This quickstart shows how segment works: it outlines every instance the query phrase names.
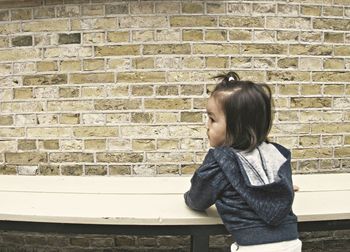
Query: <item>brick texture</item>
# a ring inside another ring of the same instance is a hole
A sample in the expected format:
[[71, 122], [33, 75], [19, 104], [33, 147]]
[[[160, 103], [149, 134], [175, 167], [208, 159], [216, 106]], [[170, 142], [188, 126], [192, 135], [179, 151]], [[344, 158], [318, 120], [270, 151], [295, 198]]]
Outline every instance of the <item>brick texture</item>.
[[[205, 131], [205, 112], [206, 100], [215, 83], [210, 77], [228, 70], [237, 71], [243, 79], [267, 83], [272, 87], [275, 106], [275, 118], [270, 138], [292, 149], [293, 173], [349, 172], [350, 142], [350, 4], [348, 0], [232, 1], [193, 1], [185, 0], [159, 1], [93, 0], [89, 1], [37, 0], [0, 2], [0, 174], [41, 175], [172, 175], [191, 174], [201, 162], [208, 147]], [[8, 236], [9, 242], [15, 246], [29, 242], [42, 246], [52, 243], [60, 243], [65, 246], [135, 246], [162, 246], [168, 242], [168, 238], [150, 239], [138, 239], [130, 237], [108, 238], [98, 241], [78, 237], [58, 240], [47, 237], [43, 245], [37, 238]], [[322, 247], [334, 243], [326, 241], [318, 245]], [[186, 250], [182, 244], [177, 251]]]

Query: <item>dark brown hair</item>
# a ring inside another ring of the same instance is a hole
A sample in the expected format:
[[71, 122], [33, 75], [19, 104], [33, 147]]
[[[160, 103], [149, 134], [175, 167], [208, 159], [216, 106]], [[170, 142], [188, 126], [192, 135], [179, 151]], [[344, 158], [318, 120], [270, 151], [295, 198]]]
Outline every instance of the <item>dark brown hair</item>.
[[211, 95], [222, 106], [226, 119], [226, 146], [231, 146], [236, 149], [241, 150], [251, 151], [263, 142], [268, 141], [267, 138], [272, 125], [272, 108], [271, 91], [267, 84], [259, 84], [249, 81], [241, 81], [237, 73], [232, 72], [213, 77], [220, 79], [220, 83], [216, 86]]

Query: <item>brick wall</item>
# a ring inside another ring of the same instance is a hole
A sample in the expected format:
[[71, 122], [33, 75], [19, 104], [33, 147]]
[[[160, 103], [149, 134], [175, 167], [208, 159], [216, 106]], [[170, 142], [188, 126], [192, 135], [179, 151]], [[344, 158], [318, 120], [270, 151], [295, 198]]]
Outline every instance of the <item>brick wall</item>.
[[[276, 111], [271, 138], [292, 149], [294, 173], [325, 172], [349, 172], [350, 152], [350, 0], [210, 1], [184, 1], [40, 0], [0, 0], [0, 174], [83, 175], [170, 175], [191, 174], [201, 162], [208, 147], [204, 114], [207, 96], [215, 83], [210, 77], [229, 70], [236, 70], [244, 79], [268, 83], [274, 92]], [[169, 251], [169, 244], [178, 251], [188, 251], [189, 238], [146, 237], [80, 236], [57, 236], [0, 232], [0, 251], [114, 251], [129, 250], [134, 251]], [[302, 233], [303, 241], [308, 251], [342, 251], [349, 246], [348, 232], [320, 232], [314, 234]], [[211, 240], [214, 251], [225, 251], [230, 241], [225, 237], [215, 237]]]
[[206, 135], [204, 110], [208, 91], [216, 83], [209, 77], [228, 70], [235, 70], [245, 79], [268, 83], [273, 90], [276, 107], [275, 123], [270, 138], [292, 148], [294, 172], [336, 172], [349, 170], [350, 134], [349, 114], [350, 52], [350, 2], [346, 0], [234, 1], [102, 1], [31, 0], [27, 1], [0, 1], [0, 20], [0, 151], [0, 174], [76, 175], [127, 175], [190, 174], [201, 162], [208, 146]]

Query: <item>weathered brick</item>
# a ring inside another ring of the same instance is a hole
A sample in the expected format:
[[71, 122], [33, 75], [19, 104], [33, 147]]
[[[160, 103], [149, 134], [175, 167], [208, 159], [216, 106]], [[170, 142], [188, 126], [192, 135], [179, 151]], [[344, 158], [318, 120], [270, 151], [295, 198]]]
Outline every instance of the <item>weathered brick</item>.
[[61, 44], [80, 44], [81, 42], [81, 34], [79, 33], [72, 33], [68, 34], [58, 34], [58, 43]]
[[182, 13], [187, 14], [203, 14], [204, 12], [204, 4], [199, 2], [200, 3], [192, 2], [194, 3], [190, 3], [182, 2]]
[[246, 54], [286, 54], [289, 47], [281, 45], [261, 44], [243, 44], [242, 47], [242, 52]]
[[210, 14], [221, 14], [225, 13], [225, 3], [208, 2], [207, 4], [206, 2], [207, 13]]
[[320, 16], [321, 14], [322, 7], [320, 6], [311, 6], [307, 5], [303, 6], [302, 4], [301, 9], [301, 13], [302, 15], [313, 16]]
[[[102, 176], [107, 175], [107, 166], [99, 165], [86, 165], [85, 168], [85, 175], [94, 175], [92, 176], [98, 175]], [[96, 246], [100, 247], [103, 246], [104, 243], [101, 242], [101, 244], [93, 241], [92, 246]]]
[[[130, 175], [131, 173], [131, 166], [125, 165], [109, 165], [109, 174], [113, 176], [114, 175]], [[116, 240], [117, 247], [119, 243], [121, 247], [122, 246], [123, 246], [122, 242], [120, 240]]]
[[224, 27], [235, 27], [254, 28], [263, 28], [264, 26], [264, 18], [260, 17], [220, 17], [219, 22], [219, 26]]
[[71, 20], [71, 29], [74, 30], [90, 30], [88, 31], [95, 30], [113, 30], [117, 29], [118, 25], [117, 26], [116, 18], [110, 18], [106, 17], [108, 18], [98, 18], [74, 19]]
[[13, 118], [13, 116], [9, 115], [0, 115], [0, 125], [12, 125], [14, 123]]
[[36, 148], [36, 140], [19, 140], [18, 143], [18, 149], [21, 150], [35, 150]]
[[56, 7], [57, 13], [57, 17], [61, 18], [66, 17], [76, 17], [80, 15], [80, 6], [76, 5], [61, 5]]
[[350, 51], [349, 46], [335, 46], [334, 51], [334, 55], [337, 56], [350, 56]]
[[36, 85], [47, 85], [66, 84], [67, 82], [67, 75], [63, 74], [56, 74], [52, 75], [27, 75], [23, 77], [23, 85], [31, 85], [35, 86]]
[[171, 16], [170, 19], [170, 26], [173, 27], [212, 27], [217, 25], [217, 19], [216, 17], [206, 16]]
[[56, 71], [58, 70], [57, 63], [56, 61], [41, 61], [36, 63], [37, 65], [37, 71], [39, 72]]
[[189, 30], [185, 29], [182, 31], [182, 35], [183, 41], [199, 41], [203, 40], [203, 30], [195, 29], [193, 29]]
[[291, 107], [311, 108], [318, 108], [331, 107], [332, 101], [332, 99], [330, 98], [291, 98]]
[[95, 109], [98, 110], [120, 110], [139, 109], [141, 106], [141, 100], [139, 99], [106, 99], [102, 100], [96, 100], [95, 103]]
[[324, 63], [323, 67], [326, 69], [345, 69], [345, 64], [344, 59], [334, 59], [330, 58], [332, 59], [324, 59]]
[[82, 8], [82, 16], [100, 16], [104, 15], [104, 6], [100, 5], [83, 5]]
[[148, 82], [164, 82], [165, 80], [165, 72], [160, 72], [154, 71], [152, 72], [130, 72], [118, 73], [117, 78], [118, 81], [121, 82], [141, 82], [139, 83]]
[[345, 80], [349, 80], [350, 78], [350, 72], [313, 72], [312, 75], [312, 79], [313, 81], [322, 82], [342, 82]]
[[194, 44], [193, 47], [193, 53], [196, 54], [218, 54], [218, 52], [221, 54], [238, 54], [240, 50], [239, 47], [239, 45], [229, 44]]
[[25, 49], [9, 49], [5, 51], [2, 51], [0, 55], [0, 61], [17, 61], [18, 59], [25, 60], [33, 60], [40, 59], [40, 51], [37, 49], [27, 48]]
[[38, 152], [24, 152], [16, 153], [9, 152], [5, 153], [5, 159], [6, 163], [11, 164], [21, 164], [25, 165], [30, 164], [37, 164], [40, 162], [47, 162], [47, 155], [46, 153]]
[[130, 37], [129, 32], [125, 31], [119, 31], [115, 32], [108, 32], [107, 35], [107, 41], [109, 42], [113, 42], [117, 43], [122, 42], [128, 42]]
[[106, 11], [106, 15], [124, 14], [128, 14], [129, 12], [128, 7], [128, 3], [123, 3], [119, 4], [107, 5], [105, 7]]
[[155, 150], [156, 146], [155, 140], [153, 139], [134, 139], [132, 142], [132, 149], [136, 151], [148, 151]]
[[110, 73], [108, 72], [106, 73], [79, 73], [71, 74], [70, 77], [70, 83], [75, 84], [94, 83], [113, 83], [114, 81], [114, 73]]
[[341, 31], [339, 30], [345, 31], [349, 31], [350, 27], [350, 20], [346, 19], [339, 19], [333, 18], [335, 19], [323, 18], [316, 18], [314, 19], [313, 20], [313, 28], [315, 29], [328, 30], [332, 30]]
[[89, 126], [86, 126], [82, 127], [74, 128], [73, 131], [74, 136], [79, 137], [116, 137], [119, 135], [118, 132], [118, 128], [116, 127], [101, 127]]
[[150, 16], [123, 16], [118, 18], [120, 28], [166, 28], [169, 26], [168, 23], [168, 17], [166, 16], [161, 16], [154, 15]]
[[49, 20], [38, 21], [34, 21], [26, 22], [22, 24], [22, 30], [25, 32], [44, 32], [63, 31], [68, 31], [69, 29], [69, 25], [68, 20], [61, 19], [51, 19], [53, 20], [47, 19]]
[[60, 117], [60, 124], [79, 124], [80, 122], [80, 114], [61, 114]]
[[164, 44], [158, 45], [160, 44], [156, 44], [154, 45], [144, 45], [143, 50], [143, 54], [148, 55], [168, 54], [190, 54], [191, 50], [191, 48], [189, 44]]
[[55, 16], [55, 9], [56, 8], [52, 7], [44, 6], [46, 7], [42, 7], [34, 8], [33, 11], [33, 15], [34, 19], [45, 19], [54, 18]]
[[15, 47], [24, 46], [32, 46], [33, 42], [33, 40], [32, 36], [19, 36], [12, 38], [12, 46], [17, 46]]
[[266, 28], [271, 29], [279, 29], [283, 28], [290, 29], [307, 29], [307, 30], [311, 29], [312, 22], [310, 17], [269, 17], [266, 21]]
[[96, 161], [99, 162], [104, 162], [111, 163], [109, 162], [120, 163], [138, 163], [143, 161], [143, 154], [141, 153], [133, 152], [127, 153], [129, 152], [118, 153], [112, 152], [114, 153], [110, 153], [106, 152], [108, 153], [96, 153]]
[[118, 45], [116, 46], [99, 46], [95, 47], [95, 52], [96, 56], [113, 56], [132, 55], [139, 55], [140, 53], [140, 46], [138, 45]]
[[33, 98], [33, 88], [15, 88], [14, 91], [14, 99], [28, 99]]
[[166, 99], [156, 98], [158, 99], [145, 99], [144, 104], [145, 108], [148, 109], [190, 109], [191, 107], [191, 100], [189, 99], [168, 98]]
[[310, 74], [307, 72], [293, 71], [288, 72], [280, 71], [269, 71], [267, 74], [267, 76], [268, 80], [273, 81], [310, 81]]

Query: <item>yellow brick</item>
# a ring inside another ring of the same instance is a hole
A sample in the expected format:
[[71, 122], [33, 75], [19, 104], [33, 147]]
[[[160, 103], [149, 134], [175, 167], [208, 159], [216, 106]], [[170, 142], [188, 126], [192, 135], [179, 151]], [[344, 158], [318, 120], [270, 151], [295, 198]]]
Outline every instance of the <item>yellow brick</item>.
[[111, 153], [107, 152], [103, 153], [97, 153], [96, 156], [96, 160], [97, 162], [118, 163], [139, 163], [143, 161], [143, 155], [144, 154], [135, 152], [131, 153], [126, 152], [118, 153], [115, 152]]
[[193, 68], [197, 69], [200, 68], [204, 68], [205, 66], [204, 58], [202, 57], [197, 57], [191, 56], [193, 57], [187, 57], [183, 58], [182, 63], [182, 64], [184, 68]]
[[145, 30], [140, 31], [133, 31], [132, 34], [132, 41], [135, 42], [145, 42], [154, 41], [154, 32], [152, 31], [147, 30]]
[[50, 138], [58, 138], [71, 137], [72, 135], [72, 129], [66, 128], [53, 127], [49, 128], [43, 128], [35, 127], [37, 128], [28, 127], [27, 130], [27, 137], [31, 137]]
[[324, 87], [323, 91], [325, 95], [340, 95], [344, 94], [344, 85], [339, 85], [335, 84], [333, 85], [324, 85]]
[[63, 88], [59, 88], [59, 97], [70, 98], [74, 97], [78, 97], [79, 95], [79, 87], [75, 88], [77, 87], [65, 88], [65, 87]]
[[67, 75], [65, 74], [54, 74], [52, 75], [27, 75], [23, 77], [23, 85], [47, 85], [66, 84], [67, 82]]
[[60, 117], [60, 123], [63, 124], [79, 124], [80, 122], [80, 114], [61, 114]]
[[173, 95], [178, 95], [178, 86], [172, 85], [164, 85], [156, 87], [156, 95], [164, 96]]
[[131, 167], [127, 165], [111, 165], [109, 166], [110, 172], [109, 174], [113, 176], [114, 175], [130, 175], [131, 173]]
[[335, 158], [340, 158], [338, 157], [344, 158], [348, 158], [350, 155], [350, 147], [343, 147], [339, 148], [335, 148], [334, 153]]
[[335, 124], [333, 123], [313, 123], [311, 126], [311, 133], [316, 134], [324, 133], [328, 133], [339, 134], [339, 132], [350, 132], [350, 127], [349, 123], [340, 123], [340, 122]]
[[92, 176], [102, 176], [107, 175], [107, 166], [99, 165], [85, 165], [85, 175]]
[[95, 49], [95, 55], [98, 56], [121, 56], [126, 55], [140, 55], [140, 46], [138, 45], [117, 45], [113, 46], [96, 46]]
[[145, 99], [144, 103], [145, 109], [190, 109], [191, 107], [191, 100], [189, 99], [185, 99], [171, 98], [163, 99], [159, 98], [157, 99]]
[[162, 150], [174, 150], [178, 149], [178, 143], [179, 145], [178, 141], [179, 142], [178, 140], [166, 139], [159, 139], [157, 142], [157, 149]]
[[104, 139], [87, 139], [89, 140], [84, 140], [84, 148], [87, 150], [106, 150], [106, 140]]
[[20, 32], [20, 23], [6, 23], [8, 24], [4, 23], [6, 24], [0, 24], [0, 34], [4, 35], [8, 34], [12, 34]]
[[216, 17], [206, 16], [171, 16], [170, 19], [170, 26], [173, 27], [199, 27], [203, 26], [206, 27], [210, 27], [217, 26], [217, 22]]
[[117, 23], [115, 18], [100, 18], [96, 19], [72, 19], [71, 22], [71, 26], [73, 31], [76, 30], [116, 30], [117, 28]]
[[132, 95], [135, 96], [150, 96], [154, 94], [153, 86], [145, 85], [136, 85], [132, 86]]
[[205, 40], [222, 41], [226, 41], [227, 39], [227, 32], [224, 30], [207, 30], [205, 33]]
[[204, 12], [204, 7], [203, 3], [190, 3], [182, 2], [182, 13], [203, 14]]
[[127, 97], [129, 94], [129, 86], [127, 85], [115, 85], [115, 87], [110, 88], [108, 91], [108, 96], [115, 97], [123, 97], [123, 96]]
[[179, 121], [178, 118], [178, 114], [176, 113], [166, 112], [162, 112], [164, 113], [155, 113], [155, 121], [158, 123], [174, 123]]
[[321, 145], [320, 144], [320, 136], [300, 136], [299, 141], [299, 145], [302, 147], [312, 147], [316, 145], [317, 146]]
[[86, 110], [90, 111], [94, 109], [94, 105], [93, 101], [79, 101], [75, 100], [75, 101], [47, 101], [48, 111], [82, 111]]
[[211, 3], [206, 3], [207, 9], [207, 13], [210, 14], [221, 14], [225, 13], [225, 3], [217, 3], [213, 2]]
[[227, 68], [228, 66], [228, 58], [224, 57], [207, 57], [206, 59], [206, 63], [207, 67], [220, 68]]
[[324, 35], [324, 42], [331, 43], [344, 43], [344, 33], [339, 33], [325, 32]]
[[343, 140], [342, 136], [322, 136], [322, 144], [328, 146], [342, 145], [342, 138]]
[[181, 122], [202, 122], [203, 120], [202, 115], [204, 114], [200, 112], [181, 112]]
[[81, 165], [62, 165], [61, 168], [61, 172], [63, 176], [79, 176], [83, 175], [83, 166]]
[[152, 14], [153, 12], [154, 7], [154, 3], [152, 2], [131, 2], [130, 5], [130, 13], [133, 14]]
[[183, 41], [202, 41], [203, 39], [203, 31], [201, 30], [185, 30], [185, 28], [182, 32], [182, 35]]
[[93, 154], [91, 153], [72, 152], [56, 152], [54, 153], [50, 153], [49, 155], [51, 163], [52, 162], [93, 162]]
[[51, 150], [58, 150], [59, 148], [59, 140], [44, 140], [39, 142], [39, 146], [41, 144], [44, 149]]
[[43, 32], [62, 31], [69, 31], [69, 24], [68, 20], [62, 19], [63, 20], [55, 19], [47, 19], [49, 20], [32, 21], [28, 22], [24, 22], [22, 25], [22, 30], [25, 32]]
[[27, 152], [15, 153], [7, 152], [9, 153], [5, 153], [5, 162], [8, 164], [21, 164], [25, 165], [32, 164], [37, 164], [40, 162], [47, 162], [47, 153], [39, 152]]
[[310, 81], [310, 75], [308, 72], [292, 71], [271, 71], [267, 72], [267, 79], [270, 81]]
[[153, 139], [134, 139], [132, 142], [132, 149], [138, 151], [146, 151], [155, 150], [155, 140]]
[[94, 83], [114, 83], [114, 73], [79, 73], [74, 74], [71, 74], [70, 77], [70, 83], [75, 84]]
[[292, 149], [292, 154], [293, 158], [298, 159], [317, 158], [332, 158], [333, 156], [333, 149], [331, 148], [314, 148], [310, 149]]
[[324, 59], [324, 68], [327, 69], [344, 69], [345, 67], [344, 59]]
[[131, 151], [132, 149], [132, 145], [130, 140], [128, 139], [112, 139], [108, 141], [108, 144], [107, 149], [110, 151]]
[[321, 71], [323, 72], [313, 72], [312, 75], [312, 79], [313, 81], [322, 82], [342, 82], [345, 80], [349, 80], [350, 78], [350, 72], [327, 72]]
[[323, 7], [319, 6], [310, 6], [304, 5], [306, 6], [301, 6], [301, 14], [309, 16], [320, 16], [321, 14], [321, 8]]
[[42, 112], [44, 109], [44, 103], [40, 101], [41, 102], [37, 102], [33, 101], [34, 102], [27, 101], [29, 102], [14, 102], [16, 103], [8, 102], [3, 102], [0, 106], [2, 112], [16, 112], [20, 113], [27, 112]]
[[157, 168], [157, 174], [164, 175], [178, 175], [179, 173], [179, 169], [178, 165], [158, 165]]
[[28, 48], [24, 49], [9, 49], [1, 52], [0, 57], [0, 61], [17, 61], [18, 59], [25, 60], [39, 60], [40, 58], [40, 51], [37, 49]]
[[334, 49], [334, 55], [337, 56], [350, 56], [350, 50], [348, 46], [335, 46]]
[[239, 45], [229, 44], [194, 44], [193, 47], [193, 53], [198, 54], [230, 54], [228, 55], [234, 54], [238, 54], [240, 50], [239, 47]]
[[154, 58], [136, 58], [134, 59], [133, 60], [133, 67], [136, 69], [147, 69], [154, 68]]
[[252, 27], [259, 28], [263, 28], [265, 24], [265, 21], [263, 17], [223, 17], [219, 19], [219, 26], [224, 27], [233, 27], [254, 28]]
[[120, 82], [141, 82], [139, 83], [148, 82], [164, 82], [165, 80], [165, 72], [159, 72], [153, 71], [151, 72], [130, 72], [118, 73], [117, 77], [117, 81]]
[[191, 48], [190, 44], [157, 44], [155, 45], [144, 45], [143, 50], [143, 54], [145, 55], [149, 55], [168, 54], [190, 54], [191, 52]]
[[52, 71], [56, 71], [58, 70], [57, 66], [57, 62], [49, 61], [39, 61], [41, 62], [37, 62], [37, 71], [40, 72]]
[[333, 51], [333, 47], [329, 45], [310, 45], [307, 44], [303, 45], [290, 45], [289, 47], [290, 55], [316, 55], [314, 56], [323, 55], [332, 55]]
[[246, 54], [286, 54], [288, 49], [288, 47], [283, 45], [279, 45], [263, 44], [246, 44], [242, 45], [242, 52]]
[[292, 98], [291, 101], [291, 107], [296, 108], [294, 107], [303, 108], [318, 108], [331, 107], [332, 103], [332, 98]]
[[79, 137], [116, 137], [119, 135], [119, 131], [117, 127], [101, 127], [86, 126], [82, 127], [74, 128], [73, 131], [74, 136]]
[[108, 59], [108, 63], [107, 65], [108, 69], [119, 70], [129, 70], [131, 65], [131, 60], [129, 59]]
[[108, 32], [107, 35], [107, 41], [110, 42], [117, 42], [115, 43], [124, 42], [129, 42], [129, 32], [125, 31], [119, 31], [117, 32]]
[[10, 115], [0, 115], [0, 125], [12, 125], [14, 121], [13, 122], [13, 117]]
[[156, 13], [161, 13], [176, 14], [180, 13], [180, 4], [182, 3], [178, 2], [166, 1], [162, 1], [160, 2], [156, 2], [155, 5], [155, 9]]
[[84, 97], [97, 97], [102, 98], [100, 97], [105, 97], [106, 95], [107, 90], [103, 87], [83, 87], [81, 90], [81, 96]]
[[71, 61], [69, 60], [67, 61], [62, 61], [60, 64], [61, 71], [65, 71], [63, 72], [70, 71], [68, 72], [75, 71], [80, 71], [81, 69], [81, 65], [80, 61], [71, 60]]
[[83, 70], [86, 71], [103, 70], [104, 68], [104, 60], [102, 59], [86, 59], [88, 60], [84, 60], [84, 63]]
[[308, 85], [304, 84], [302, 85], [301, 86], [301, 95], [316, 95], [321, 94], [321, 90], [322, 86], [320, 85], [314, 84], [316, 85]]
[[14, 91], [14, 99], [28, 99], [33, 98], [33, 88], [15, 88]]
[[141, 99], [106, 99], [102, 100], [95, 100], [95, 109], [98, 110], [123, 110], [136, 109], [140, 109], [141, 107], [142, 102]]
[[185, 165], [181, 165], [181, 174], [193, 174], [200, 165], [198, 164], [183, 164]]
[[279, 111], [278, 114], [278, 120], [281, 121], [298, 121], [298, 112], [296, 111]]
[[118, 19], [120, 28], [128, 28], [126, 29], [133, 28], [167, 28], [168, 26], [168, 20], [166, 16], [161, 16], [154, 15], [152, 16], [134, 16], [130, 17], [130, 16], [119, 17]]
[[315, 71], [322, 69], [323, 62], [322, 59], [314, 58], [300, 58], [300, 65], [299, 69], [302, 70], [309, 70], [307, 71], [313, 70], [317, 70]]

